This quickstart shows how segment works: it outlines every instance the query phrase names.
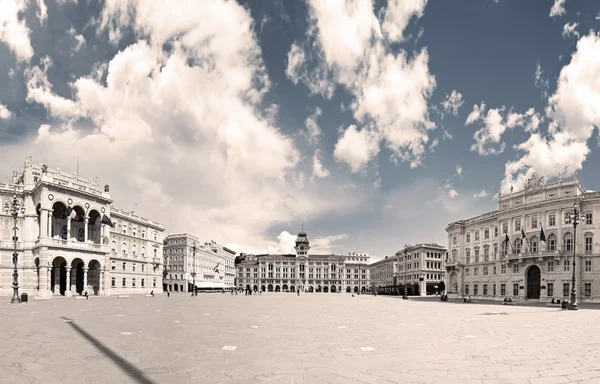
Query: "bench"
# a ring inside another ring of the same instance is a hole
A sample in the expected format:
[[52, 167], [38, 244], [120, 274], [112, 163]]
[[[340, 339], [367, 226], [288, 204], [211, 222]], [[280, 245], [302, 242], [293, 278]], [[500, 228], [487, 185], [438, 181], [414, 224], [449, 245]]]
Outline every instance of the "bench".
[[118, 295], [120, 296], [116, 296], [120, 299], [125, 298], [129, 298], [129, 296], [127, 295]]

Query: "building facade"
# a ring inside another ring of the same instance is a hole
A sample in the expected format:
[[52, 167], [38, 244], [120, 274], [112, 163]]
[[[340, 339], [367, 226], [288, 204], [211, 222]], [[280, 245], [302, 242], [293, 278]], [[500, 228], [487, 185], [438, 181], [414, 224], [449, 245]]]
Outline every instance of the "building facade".
[[402, 294], [406, 291], [408, 295], [422, 295], [433, 294], [437, 292], [441, 281], [445, 280], [445, 268], [446, 248], [437, 244], [418, 244], [408, 248], [405, 256], [402, 251], [397, 252], [395, 256], [387, 256], [383, 259], [369, 265], [372, 290], [378, 293], [387, 294]]
[[234, 287], [235, 273], [234, 265], [236, 252], [213, 241], [202, 243], [195, 236], [186, 233], [182, 234], [175, 234], [167, 236], [164, 243], [164, 252], [165, 280], [162, 289], [170, 291], [189, 292], [193, 291], [194, 284], [200, 289], [230, 289]]
[[[11, 183], [0, 184], [0, 280], [0, 295], [12, 295], [13, 253], [13, 237], [17, 240], [19, 293], [48, 298], [53, 296], [96, 295], [147, 293], [162, 286], [162, 233], [164, 229], [160, 224], [125, 211], [113, 207], [108, 184], [101, 189], [98, 179], [92, 180], [41, 165], [33, 164], [32, 157], [27, 157], [22, 171], [14, 172]], [[25, 213], [18, 216], [15, 231], [12, 216], [5, 213], [4, 206], [11, 203], [14, 193], [23, 203]], [[111, 221], [114, 227], [104, 224]]]
[[[533, 176], [526, 184], [522, 191], [499, 196], [498, 209], [476, 217], [451, 223], [447, 228], [450, 249], [447, 267], [449, 297], [476, 297], [501, 300], [508, 296], [514, 300], [550, 301], [554, 299], [567, 299], [570, 295], [573, 257], [576, 261], [576, 293], [579, 302], [600, 302], [600, 243], [600, 226], [597, 219], [600, 214], [600, 193], [585, 190], [577, 179], [546, 184], [543, 178]], [[580, 222], [575, 232], [569, 216], [576, 202], [585, 219]]]
[[236, 284], [239, 289], [249, 289], [254, 291], [273, 292], [294, 292], [298, 290], [305, 292], [312, 292], [335, 293], [344, 292], [365, 293], [370, 291], [370, 281], [368, 264], [370, 259], [369, 255], [360, 253], [336, 254], [310, 254], [310, 244], [306, 233], [300, 232], [296, 239], [295, 254], [266, 254], [260, 255], [242, 254], [236, 267]]

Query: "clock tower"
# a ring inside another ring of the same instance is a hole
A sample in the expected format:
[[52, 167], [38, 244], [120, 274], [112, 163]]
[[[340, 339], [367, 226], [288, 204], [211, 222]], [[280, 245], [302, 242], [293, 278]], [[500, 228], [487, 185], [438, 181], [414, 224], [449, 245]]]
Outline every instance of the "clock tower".
[[308, 252], [310, 248], [310, 245], [307, 236], [307, 234], [302, 230], [297, 236], [295, 243], [296, 256], [300, 258], [308, 258]]

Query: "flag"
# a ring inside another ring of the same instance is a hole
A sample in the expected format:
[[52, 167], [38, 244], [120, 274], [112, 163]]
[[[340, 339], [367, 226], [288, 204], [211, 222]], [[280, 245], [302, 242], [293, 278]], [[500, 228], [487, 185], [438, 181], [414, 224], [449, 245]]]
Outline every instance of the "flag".
[[213, 271], [217, 273], [219, 273], [218, 268], [220, 264], [219, 262], [214, 268]]
[[546, 238], [545, 234], [543, 230], [543, 227], [541, 227], [540, 240], [541, 241], [546, 242]]
[[71, 207], [67, 207], [67, 210], [65, 214], [65, 218], [70, 218], [73, 220], [78, 220], [77, 212]]
[[101, 224], [109, 225], [110, 227], [114, 227], [114, 225], [110, 219], [109, 217], [104, 214], [101, 220]]
[[526, 235], [523, 228], [521, 230], [522, 238], [525, 239], [526, 237]]
[[71, 217], [69, 216], [72, 214], [73, 208], [69, 206], [68, 206], [65, 214], [65, 218]]

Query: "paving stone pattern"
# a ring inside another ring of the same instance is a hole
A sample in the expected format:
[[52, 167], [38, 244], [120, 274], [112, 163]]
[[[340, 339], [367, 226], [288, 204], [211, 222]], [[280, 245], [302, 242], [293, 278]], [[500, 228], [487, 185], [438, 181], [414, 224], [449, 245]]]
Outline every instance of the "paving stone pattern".
[[440, 383], [521, 384], [600, 383], [600, 319], [594, 310], [563, 311], [559, 309], [469, 304], [455, 305], [439, 302], [405, 301], [395, 297], [336, 294], [302, 294], [271, 293], [260, 296], [204, 294], [193, 297], [183, 294], [150, 298], [135, 296], [124, 299], [110, 297], [85, 300], [57, 299], [10, 306], [6, 297], [0, 307], [0, 383], [210, 383], [273, 383], [369, 383]]

